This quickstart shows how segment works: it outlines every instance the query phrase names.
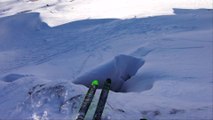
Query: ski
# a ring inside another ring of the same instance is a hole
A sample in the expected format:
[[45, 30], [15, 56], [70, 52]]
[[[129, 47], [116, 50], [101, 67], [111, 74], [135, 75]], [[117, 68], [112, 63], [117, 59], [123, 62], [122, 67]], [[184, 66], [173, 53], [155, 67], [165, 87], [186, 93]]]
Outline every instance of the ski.
[[94, 96], [99, 83], [98, 80], [93, 80], [91, 85], [85, 97], [80, 109], [76, 120], [84, 120], [85, 117], [91, 103]]
[[102, 88], [101, 94], [99, 98], [98, 104], [94, 115], [93, 118], [93, 120], [101, 120], [101, 118], [105, 105], [105, 104], [107, 100], [108, 95], [110, 88], [111, 83], [111, 79], [107, 79], [104, 84], [103, 89]]

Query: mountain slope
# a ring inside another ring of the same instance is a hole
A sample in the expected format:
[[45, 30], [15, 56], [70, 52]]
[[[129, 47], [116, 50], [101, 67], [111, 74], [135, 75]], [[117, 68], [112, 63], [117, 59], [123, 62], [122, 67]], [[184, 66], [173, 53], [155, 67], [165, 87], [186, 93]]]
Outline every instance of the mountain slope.
[[[103, 119], [110, 120], [121, 120], [125, 119], [137, 120], [144, 117], [150, 119], [213, 119], [212, 110], [213, 101], [212, 86], [213, 70], [212, 65], [213, 33], [213, 18], [212, 9], [173, 9], [173, 15], [168, 15], [171, 7], [176, 3], [177, 7], [194, 8], [199, 8], [201, 7], [210, 8], [211, 1], [205, 1], [196, 2], [190, 1], [185, 3], [180, 1], [170, 2], [167, 8], [163, 1], [161, 3], [149, 2], [145, 4], [161, 6], [161, 4], [165, 6], [154, 9], [159, 9], [159, 14], [165, 14], [160, 16], [152, 16], [158, 14], [147, 13], [147, 15], [154, 17], [138, 18], [141, 14], [143, 17], [143, 12], [137, 11], [143, 2], [129, 3], [131, 9], [138, 3], [138, 7], [123, 17], [124, 10], [127, 0], [122, 3], [118, 0], [119, 5], [115, 4], [114, 9], [108, 10], [111, 11], [122, 6], [118, 15], [112, 16], [101, 16], [97, 14], [106, 8], [101, 9], [100, 4], [113, 3], [105, 0], [98, 2], [94, 0], [90, 1], [68, 1], [64, 0], [40, 1], [34, 2], [28, 1], [3, 0], [0, 4], [1, 8], [0, 19], [0, 96], [0, 119], [74, 119], [80, 106], [82, 100], [87, 88], [85, 86], [93, 79], [105, 80], [108, 77], [113, 77], [112, 84], [114, 83], [113, 90], [118, 92], [110, 91], [109, 98], [103, 115]], [[91, 119], [101, 90], [98, 90], [86, 119]], [[98, 7], [85, 12], [90, 14], [86, 14], [79, 12], [84, 8], [98, 5]], [[86, 19], [88, 16], [92, 18], [105, 18], [103, 19]], [[150, 5], [142, 10], [149, 11]], [[69, 5], [76, 7], [73, 11]], [[70, 17], [73, 15], [79, 13], [79, 16]], [[51, 11], [58, 10], [57, 12], [51, 14]], [[93, 12], [100, 8], [98, 13]], [[134, 13], [137, 17], [131, 17]], [[72, 13], [75, 9], [80, 10]], [[73, 84], [74, 81], [80, 85]], [[87, 82], [85, 78], [90, 78]], [[33, 5], [32, 9], [28, 7]], [[53, 14], [54, 18], [49, 15]], [[62, 19], [65, 16], [69, 17]]]

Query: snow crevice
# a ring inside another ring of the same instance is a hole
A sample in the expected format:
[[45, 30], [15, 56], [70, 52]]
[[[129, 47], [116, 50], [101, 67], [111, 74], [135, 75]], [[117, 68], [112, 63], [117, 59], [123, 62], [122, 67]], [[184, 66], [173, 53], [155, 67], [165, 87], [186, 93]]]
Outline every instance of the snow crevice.
[[114, 58], [114, 59], [108, 62], [93, 69], [87, 72], [80, 75], [74, 82], [74, 83], [78, 84], [82, 84], [88, 87], [90, 86], [91, 81], [95, 79], [99, 80], [100, 83], [99, 88], [101, 88], [102, 87], [104, 82], [107, 78], [111, 78], [112, 80], [111, 90], [118, 92], [120, 91], [124, 83], [137, 73], [138, 69], [142, 67], [145, 62], [143, 59], [141, 59], [134, 57], [126, 55], [119, 55], [115, 57]]

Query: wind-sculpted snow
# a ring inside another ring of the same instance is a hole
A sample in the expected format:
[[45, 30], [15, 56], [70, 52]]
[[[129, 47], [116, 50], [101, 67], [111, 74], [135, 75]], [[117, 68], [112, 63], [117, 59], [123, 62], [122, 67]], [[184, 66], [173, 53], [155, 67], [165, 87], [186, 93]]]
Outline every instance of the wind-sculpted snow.
[[97, 67], [92, 70], [81, 75], [74, 81], [74, 83], [81, 84], [85, 85], [89, 87], [92, 80], [96, 79], [99, 80], [100, 84], [100, 88], [102, 87], [104, 82], [107, 78], [111, 78], [112, 80], [112, 82], [111, 89], [115, 91], [119, 91], [124, 83], [126, 81], [136, 74], [137, 70], [144, 64], [144, 60], [130, 56], [124, 55], [120, 55], [118, 56], [117, 56], [112, 60], [107, 63], [104, 64]]
[[13, 16], [1, 18], [0, 21], [0, 43], [0, 50], [14, 49], [27, 48], [34, 46], [38, 46], [42, 44], [42, 40], [32, 40], [32, 38], [35, 39], [40, 36], [37, 36], [39, 31], [42, 29], [48, 28], [47, 24], [42, 22], [39, 16], [39, 13], [33, 13], [31, 14], [18, 14]]

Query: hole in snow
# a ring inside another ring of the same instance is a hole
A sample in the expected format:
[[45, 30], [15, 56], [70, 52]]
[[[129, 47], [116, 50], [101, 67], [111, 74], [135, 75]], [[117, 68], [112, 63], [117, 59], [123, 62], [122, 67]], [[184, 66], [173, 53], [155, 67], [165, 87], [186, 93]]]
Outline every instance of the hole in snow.
[[8, 82], [12, 82], [17, 80], [21, 78], [26, 76], [27, 75], [14, 74], [9, 74], [2, 78], [3, 81]]
[[88, 87], [90, 86], [92, 80], [96, 79], [99, 80], [99, 88], [102, 88], [103, 86], [104, 81], [108, 78], [111, 78], [112, 82], [111, 86], [111, 90], [118, 92], [120, 92], [121, 89], [124, 83], [133, 76], [134, 76], [140, 67], [144, 64], [144, 61], [145, 60], [134, 57], [126, 55], [118, 55], [112, 60], [91, 70], [79, 76], [74, 82], [74, 83], [78, 84], [82, 84]]

